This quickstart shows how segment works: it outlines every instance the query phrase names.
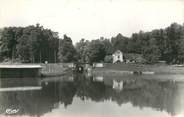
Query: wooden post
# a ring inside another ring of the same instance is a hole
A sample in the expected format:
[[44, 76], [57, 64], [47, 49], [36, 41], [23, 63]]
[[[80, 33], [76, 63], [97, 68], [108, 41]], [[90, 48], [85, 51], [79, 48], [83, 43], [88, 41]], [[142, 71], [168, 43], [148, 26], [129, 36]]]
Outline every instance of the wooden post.
[[40, 52], [40, 64], [42, 59], [41, 58], [41, 49]]
[[56, 64], [56, 51], [54, 49], [54, 52], [55, 62]]

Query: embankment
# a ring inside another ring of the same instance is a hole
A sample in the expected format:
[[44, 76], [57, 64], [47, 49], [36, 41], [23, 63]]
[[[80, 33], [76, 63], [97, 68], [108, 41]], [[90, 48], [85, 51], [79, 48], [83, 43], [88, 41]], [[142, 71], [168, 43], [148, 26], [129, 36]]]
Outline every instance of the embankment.
[[122, 63], [118, 64], [104, 64], [104, 67], [102, 68], [96, 68], [93, 70], [93, 74], [112, 74], [116, 75], [119, 74], [117, 75], [126, 74], [150, 74], [148, 75], [153, 74], [184, 74], [184, 67], [179, 67], [171, 65], [151, 65], [135, 64], [129, 64]]
[[47, 64], [43, 64], [42, 65], [41, 64], [42, 68], [41, 72], [43, 77], [48, 77], [57, 76], [61, 76], [71, 72], [73, 71], [66, 65], [62, 63], [57, 63], [49, 64], [51, 63]]

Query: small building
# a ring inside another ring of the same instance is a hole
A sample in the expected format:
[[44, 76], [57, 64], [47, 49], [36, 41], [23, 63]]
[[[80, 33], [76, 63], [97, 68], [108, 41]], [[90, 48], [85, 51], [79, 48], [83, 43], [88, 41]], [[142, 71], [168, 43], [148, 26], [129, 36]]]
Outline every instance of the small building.
[[102, 63], [93, 63], [93, 67], [96, 68], [103, 68], [104, 66], [104, 64]]
[[67, 64], [69, 68], [74, 68], [75, 67], [74, 63], [69, 63]]
[[97, 77], [93, 77], [93, 81], [99, 82], [103, 82], [104, 79], [103, 76], [95, 76]]
[[123, 54], [120, 50], [116, 50], [113, 54], [112, 56], [113, 58], [113, 63], [122, 62], [124, 62], [123, 55]]

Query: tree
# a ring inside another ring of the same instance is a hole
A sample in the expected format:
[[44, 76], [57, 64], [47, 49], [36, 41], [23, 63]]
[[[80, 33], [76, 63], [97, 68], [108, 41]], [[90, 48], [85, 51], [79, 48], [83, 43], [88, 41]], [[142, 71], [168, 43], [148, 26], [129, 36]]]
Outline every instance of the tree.
[[[1, 40], [3, 29], [0, 29], [0, 49], [1, 51], [2, 49], [1, 50], [2, 45], [1, 47], [2, 43], [2, 40]], [[1, 54], [2, 54], [0, 50], [0, 62], [1, 61], [3, 60], [3, 56]]]
[[82, 39], [77, 43], [75, 49], [73, 45], [71, 38], [65, 35], [63, 39], [59, 39], [58, 33], [53, 31], [49, 29], [45, 29], [39, 24], [29, 26], [25, 27], [6, 27], [0, 30], [0, 61], [7, 60], [12, 60], [16, 59], [20, 60], [34, 63], [40, 63], [45, 61], [52, 62], [58, 62], [56, 61], [65, 62], [70, 62], [77, 61], [77, 58], [81, 62], [94, 62], [109, 61], [110, 58], [109, 55], [112, 55], [113, 51], [120, 50], [124, 53], [131, 53], [142, 54], [149, 63], [153, 63], [159, 60], [165, 60], [168, 64], [183, 63], [184, 61], [184, 50], [183, 45], [184, 41], [184, 26], [176, 23], [172, 23], [171, 25], [166, 28], [162, 29], [156, 29], [149, 32], [145, 32], [141, 31], [137, 33], [133, 33], [130, 38], [126, 37], [119, 33], [117, 36], [111, 38], [111, 40], [101, 37], [95, 40], [89, 41]]
[[149, 63], [154, 63], [158, 62], [159, 58], [160, 60], [160, 54], [161, 56], [160, 51], [158, 47], [155, 43], [156, 43], [156, 41], [154, 38], [150, 39], [149, 44], [150, 45], [145, 48], [144, 47], [143, 56], [147, 61]]
[[58, 55], [58, 59], [59, 57], [60, 62], [72, 62], [77, 60], [77, 53], [72, 43], [72, 42], [71, 38], [65, 35], [64, 34], [64, 39], [60, 40], [59, 50]]
[[128, 38], [119, 33], [116, 37], [112, 37], [111, 40], [111, 41], [114, 51], [116, 50], [120, 50], [125, 53], [128, 51], [127, 48], [128, 40], [129, 42]]
[[178, 62], [183, 64], [184, 62], [184, 45], [183, 47], [184, 43], [184, 26], [183, 24], [181, 31], [180, 39], [177, 44], [178, 46], [178, 56], [177, 59], [178, 57]]
[[113, 46], [109, 39], [104, 39], [102, 36], [101, 40], [103, 44], [105, 51], [106, 55], [112, 55], [113, 51]]
[[165, 29], [167, 34], [167, 40], [166, 44], [168, 49], [167, 50], [165, 53], [166, 58], [165, 56], [165, 58], [168, 63], [175, 63], [177, 60], [178, 48], [177, 43], [179, 40], [179, 34], [180, 36], [179, 31], [180, 33], [179, 28], [180, 26], [178, 24], [174, 23], [172, 24], [168, 27]]
[[108, 63], [112, 63], [113, 60], [112, 55], [106, 55], [104, 59], [104, 62]]
[[86, 39], [81, 39], [77, 44], [76, 42], [76, 47], [75, 47], [77, 52], [79, 61], [82, 62], [87, 62], [87, 54], [86, 56], [87, 51], [86, 51], [89, 44], [89, 41], [85, 40]]
[[1, 35], [0, 42], [0, 47], [1, 51], [0, 52], [1, 56], [11, 59], [12, 59], [14, 54], [16, 45], [16, 41], [17, 41], [15, 37], [14, 28], [10, 27], [11, 28], [4, 28]]
[[98, 40], [92, 40], [89, 45], [87, 49], [87, 53], [86, 53], [88, 58], [88, 62], [92, 63], [93, 62], [99, 62], [103, 61], [106, 54], [104, 44], [103, 45], [102, 41]]
[[130, 52], [141, 54], [142, 51], [141, 40], [139, 37], [139, 34], [137, 33], [133, 33], [129, 42], [129, 48], [130, 46], [129, 51]]
[[18, 44], [16, 48], [17, 50], [17, 54], [20, 56], [18, 56], [21, 61], [22, 59], [22, 62], [31, 62], [31, 55], [30, 50], [31, 52], [30, 48], [31, 44], [30, 46], [30, 40], [29, 40], [27, 35], [25, 35], [21, 37], [18, 41], [19, 44]]
[[44, 29], [42, 25], [41, 27], [38, 23], [36, 26], [33, 25], [25, 27], [7, 27], [2, 30], [2, 32], [0, 40], [0, 52], [1, 58], [6, 59], [18, 59], [22, 60], [22, 62], [26, 61], [38, 63], [39, 62], [45, 62], [43, 61], [53, 62], [57, 60], [56, 57], [58, 50], [58, 38], [56, 32], [54, 35], [54, 32], [49, 29]]

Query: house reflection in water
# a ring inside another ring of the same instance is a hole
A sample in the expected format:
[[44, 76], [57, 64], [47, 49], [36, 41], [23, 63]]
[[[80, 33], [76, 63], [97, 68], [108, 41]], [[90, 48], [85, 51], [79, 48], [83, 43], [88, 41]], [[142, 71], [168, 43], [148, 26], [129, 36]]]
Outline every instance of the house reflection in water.
[[123, 81], [121, 81], [113, 80], [113, 89], [117, 90], [115, 91], [119, 91], [123, 90]]

